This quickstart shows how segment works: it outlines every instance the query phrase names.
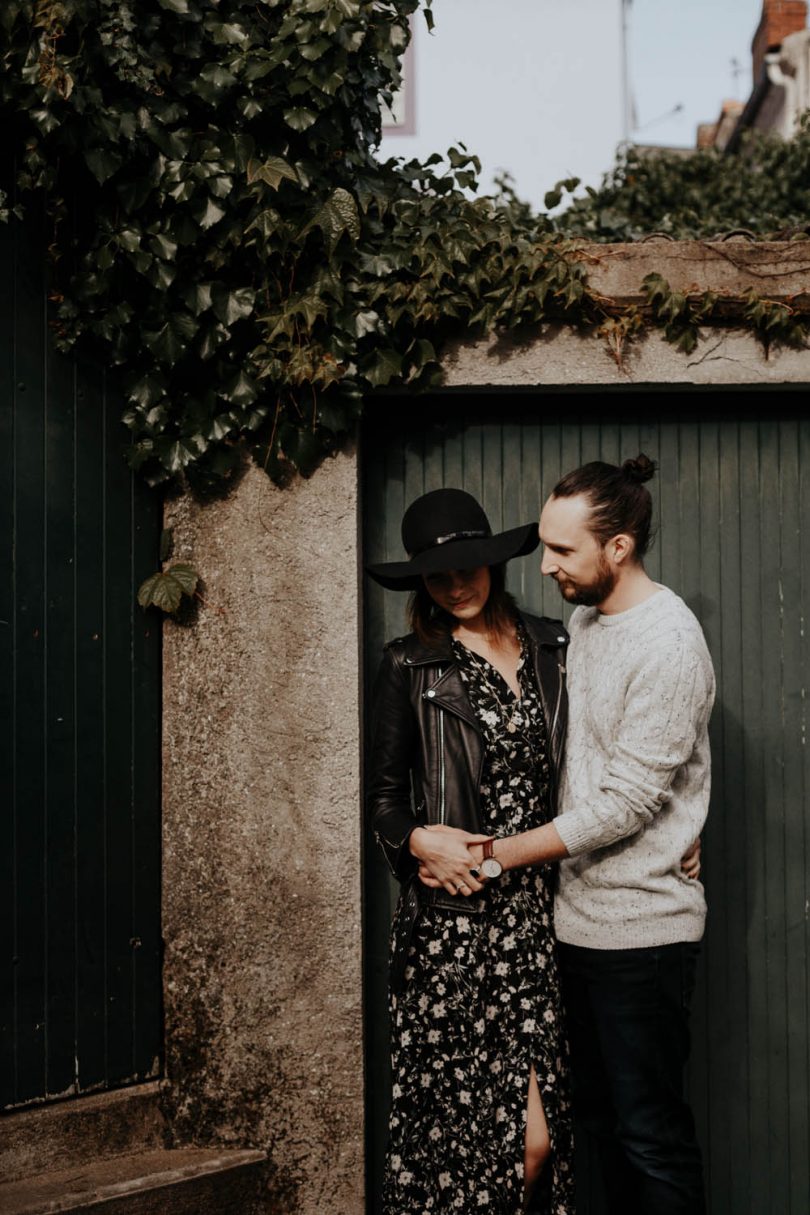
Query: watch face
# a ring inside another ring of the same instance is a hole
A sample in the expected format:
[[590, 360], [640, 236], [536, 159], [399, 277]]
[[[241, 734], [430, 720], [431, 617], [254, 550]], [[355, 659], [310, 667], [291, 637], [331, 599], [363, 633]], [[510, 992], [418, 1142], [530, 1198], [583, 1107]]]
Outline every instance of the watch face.
[[480, 868], [482, 875], [490, 880], [500, 877], [503, 871], [501, 863], [492, 856], [482, 861]]

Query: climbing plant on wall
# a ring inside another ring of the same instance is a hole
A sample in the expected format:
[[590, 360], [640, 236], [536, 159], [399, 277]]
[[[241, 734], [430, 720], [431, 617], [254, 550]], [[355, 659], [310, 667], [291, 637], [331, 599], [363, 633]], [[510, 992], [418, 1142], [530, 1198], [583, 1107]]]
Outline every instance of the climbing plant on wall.
[[619, 152], [614, 168], [598, 188], [591, 187], [570, 204], [556, 224], [568, 234], [602, 242], [630, 241], [655, 231], [680, 239], [709, 238], [737, 228], [754, 235], [785, 239], [805, 238], [810, 232], [810, 217], [807, 204], [807, 184], [810, 179], [810, 122], [805, 114], [794, 138], [788, 140], [752, 133], [744, 138], [740, 152], [730, 156], [713, 149], [684, 153], [663, 150], [650, 153], [629, 145]]
[[[725, 203], [701, 210], [699, 197], [720, 170], [703, 160], [676, 216], [673, 169], [625, 156], [610, 181], [556, 219], [534, 213], [505, 188], [493, 198], [475, 198], [479, 161], [463, 146], [423, 162], [379, 162], [380, 102], [395, 90], [417, 0], [5, 0], [0, 11], [0, 116], [15, 153], [16, 172], [0, 199], [0, 218], [19, 217], [34, 195], [46, 199], [52, 258], [52, 326], [59, 347], [92, 346], [119, 371], [132, 438], [131, 461], [153, 483], [185, 476], [193, 485], [228, 476], [245, 441], [276, 482], [284, 483], [295, 469], [307, 475], [352, 427], [366, 393], [387, 385], [428, 386], [438, 375], [437, 353], [446, 337], [471, 330], [508, 330], [553, 319], [597, 325], [616, 355], [643, 322], [638, 311], [616, 316], [588, 288], [580, 238], [611, 240], [661, 226], [679, 236], [689, 227], [684, 213], [723, 215]], [[657, 323], [686, 350], [712, 311], [711, 301], [680, 300], [661, 281], [651, 284], [644, 323]], [[760, 215], [761, 224], [794, 209], [799, 186]], [[576, 184], [572, 179], [547, 195], [552, 210]], [[674, 202], [662, 218], [660, 199], [668, 188]], [[804, 152], [796, 152], [790, 168], [797, 176]], [[782, 322], [768, 312], [772, 332]]]

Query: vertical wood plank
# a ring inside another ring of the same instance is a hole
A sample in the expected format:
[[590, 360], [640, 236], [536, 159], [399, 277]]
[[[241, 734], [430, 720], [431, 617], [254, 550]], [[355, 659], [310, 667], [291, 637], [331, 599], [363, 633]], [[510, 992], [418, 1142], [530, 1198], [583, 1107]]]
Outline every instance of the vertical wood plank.
[[7, 575], [0, 580], [0, 677], [3, 693], [0, 697], [0, 802], [4, 808], [0, 815], [0, 1108], [14, 1102], [17, 1082], [15, 1042], [16, 1022], [17, 920], [15, 802], [16, 751], [15, 692], [16, 669], [15, 534], [16, 530], [14, 440], [15, 411], [14, 388], [15, 361], [14, 338], [14, 221], [0, 225], [0, 567]]
[[104, 393], [105, 438], [104, 553], [104, 624], [103, 629], [105, 732], [104, 744], [105, 762], [106, 903], [106, 957], [107, 1083], [134, 1078], [132, 1027], [131, 1023], [133, 990], [132, 960], [133, 834], [131, 753], [132, 719], [131, 625], [132, 517], [131, 488], [128, 476], [122, 476], [124, 465], [116, 419], [117, 411]]
[[159, 1076], [162, 1066], [162, 1033], [163, 1011], [161, 977], [162, 955], [161, 908], [161, 684], [155, 673], [160, 671], [161, 627], [153, 612], [145, 612], [137, 605], [135, 590], [145, 578], [159, 566], [160, 500], [133, 474], [133, 572], [131, 602], [131, 623], [133, 654], [133, 717], [132, 756], [134, 856], [133, 875], [133, 1072], [140, 1078]]
[[801, 432], [810, 430], [807, 421], [792, 420], [779, 423], [779, 530], [782, 756], [782, 803], [784, 815], [784, 874], [785, 924], [784, 965], [786, 984], [786, 1121], [788, 1129], [786, 1140], [789, 1186], [786, 1197], [788, 1210], [799, 1211], [810, 1193], [810, 1123], [807, 1098], [794, 1077], [808, 1077], [810, 1066], [808, 1043], [808, 961], [806, 804], [803, 783], [803, 712], [806, 704], [807, 644], [802, 625], [802, 585], [806, 564], [808, 543], [802, 532], [802, 467], [800, 462]]
[[758, 440], [760, 471], [760, 542], [761, 560], [760, 595], [762, 675], [761, 719], [759, 726], [763, 743], [765, 800], [762, 809], [765, 818], [761, 826], [764, 846], [763, 889], [765, 920], [765, 970], [763, 975], [767, 1029], [765, 1063], [768, 1109], [768, 1165], [769, 1201], [774, 1209], [788, 1208], [788, 1182], [783, 1163], [786, 1157], [787, 1034], [785, 946], [785, 866], [784, 731], [782, 695], [782, 638], [784, 626], [783, 572], [780, 568], [780, 473], [779, 428], [777, 420], [767, 419], [760, 422]]
[[[661, 515], [661, 476], [657, 472], [655, 477], [648, 483], [647, 487], [651, 494], [653, 505], [653, 534], [651, 543], [644, 565], [653, 581], [662, 581], [661, 558], [658, 542], [658, 531]], [[657, 415], [655, 408], [643, 412], [638, 424], [638, 450], [642, 451], [660, 466], [662, 424]], [[612, 462], [618, 462], [619, 452], [611, 453]]]
[[[694, 608], [703, 631], [716, 670], [720, 659], [719, 611], [720, 579], [719, 529], [721, 515], [719, 430], [716, 421], [707, 418], [698, 430], [697, 472], [699, 515], [695, 545], [698, 551], [696, 566], [697, 587]], [[706, 1154], [706, 1168], [713, 1152], [711, 1114], [712, 1074], [715, 1064], [710, 1044], [711, 1010], [726, 991], [723, 981], [724, 957], [717, 938], [709, 932], [704, 940], [692, 1016], [692, 1052], [688, 1074], [688, 1086], [700, 1141]], [[722, 907], [725, 901], [725, 866], [719, 866], [716, 880], [712, 882], [711, 899]], [[703, 833], [707, 850], [714, 847], [718, 828], [714, 807], [710, 804], [709, 817]], [[718, 751], [717, 712], [715, 708], [710, 725], [710, 738], [714, 756]]]
[[47, 383], [44, 479], [45, 484], [47, 597], [45, 606], [46, 668], [45, 708], [47, 788], [45, 807], [47, 842], [46, 888], [47, 910], [47, 1092], [56, 1095], [75, 1091], [76, 990], [75, 945], [75, 888], [76, 882], [74, 724], [75, 686], [74, 626], [75, 518], [74, 483], [74, 431], [75, 403], [72, 365], [48, 351], [46, 366]]
[[[720, 990], [710, 1023], [708, 1045], [714, 1067], [710, 1117], [711, 1156], [708, 1163], [709, 1191], [720, 1215], [749, 1212], [751, 1153], [749, 1110], [749, 1078], [747, 916], [749, 901], [745, 815], [745, 752], [743, 671], [745, 662], [741, 586], [743, 561], [741, 504], [744, 491], [742, 483], [741, 439], [737, 423], [725, 421], [720, 430], [719, 616], [720, 628], [717, 704], [712, 721], [713, 796], [705, 838], [705, 879], [709, 909], [707, 946], [712, 959], [721, 954]], [[726, 1018], [717, 1014], [724, 1004], [734, 1013]], [[718, 894], [714, 883], [722, 883]]]
[[750, 1169], [750, 1211], [769, 1210], [769, 1167], [756, 1152], [765, 1148], [769, 1132], [761, 1130], [770, 1118], [768, 1079], [769, 1026], [768, 1022], [766, 904], [766, 827], [763, 809], [766, 803], [764, 739], [760, 729], [764, 672], [760, 586], [764, 555], [761, 551], [759, 441], [758, 425], [747, 420], [740, 425], [740, 517], [745, 549], [741, 566], [740, 593], [742, 613], [742, 712], [744, 736], [743, 759], [744, 777], [743, 818], [748, 847], [746, 851], [748, 931], [747, 935], [749, 1079], [749, 1140], [758, 1165]]
[[106, 858], [104, 716], [104, 593], [103, 574], [104, 528], [104, 407], [101, 370], [80, 364], [77, 371], [76, 516], [76, 712], [77, 986], [81, 994], [82, 1011], [77, 1028], [77, 1051], [80, 1088], [102, 1086], [106, 1078], [107, 1036], [106, 1005]]
[[[538, 519], [536, 508], [528, 515], [522, 514], [520, 488], [523, 477], [521, 463], [521, 427], [517, 424], [506, 420], [501, 427], [502, 460], [500, 517], [504, 528], [512, 528]], [[537, 562], [536, 553], [523, 560], [512, 562], [507, 568], [508, 589], [521, 605], [528, 606], [526, 594], [526, 580], [529, 569]]]

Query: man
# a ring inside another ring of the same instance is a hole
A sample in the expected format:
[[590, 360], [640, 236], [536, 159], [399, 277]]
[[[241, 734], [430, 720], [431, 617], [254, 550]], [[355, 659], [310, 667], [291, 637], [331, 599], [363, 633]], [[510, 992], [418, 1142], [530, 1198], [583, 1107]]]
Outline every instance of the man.
[[683, 1068], [689, 1052], [688, 1016], [698, 945], [704, 929], [705, 903], [701, 885], [681, 869], [681, 860], [701, 831], [708, 807], [710, 768], [707, 728], [715, 687], [711, 661], [697, 620], [679, 596], [649, 579], [642, 562], [650, 539], [651, 497], [643, 483], [654, 474], [654, 464], [641, 455], [619, 467], [597, 462], [571, 472], [558, 483], [541, 513], [542, 572], [556, 580], [565, 599], [579, 605], [570, 620], [568, 741], [559, 816], [541, 828], [495, 842], [493, 854], [505, 869], [560, 859], [560, 883], [555, 912], [571, 1044], [575, 1107], [585, 1128], [598, 1139], [610, 1215], [698, 1215], [705, 1211], [701, 1160], [691, 1113], [682, 1096]]

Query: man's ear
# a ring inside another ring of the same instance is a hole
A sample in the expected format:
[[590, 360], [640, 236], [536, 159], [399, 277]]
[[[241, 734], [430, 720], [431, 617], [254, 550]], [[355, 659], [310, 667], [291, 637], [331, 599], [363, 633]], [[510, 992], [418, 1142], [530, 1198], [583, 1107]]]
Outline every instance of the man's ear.
[[635, 547], [634, 539], [629, 534], [621, 533], [612, 538], [608, 543], [606, 547], [608, 559], [614, 564], [619, 565], [627, 563], [632, 557]]

